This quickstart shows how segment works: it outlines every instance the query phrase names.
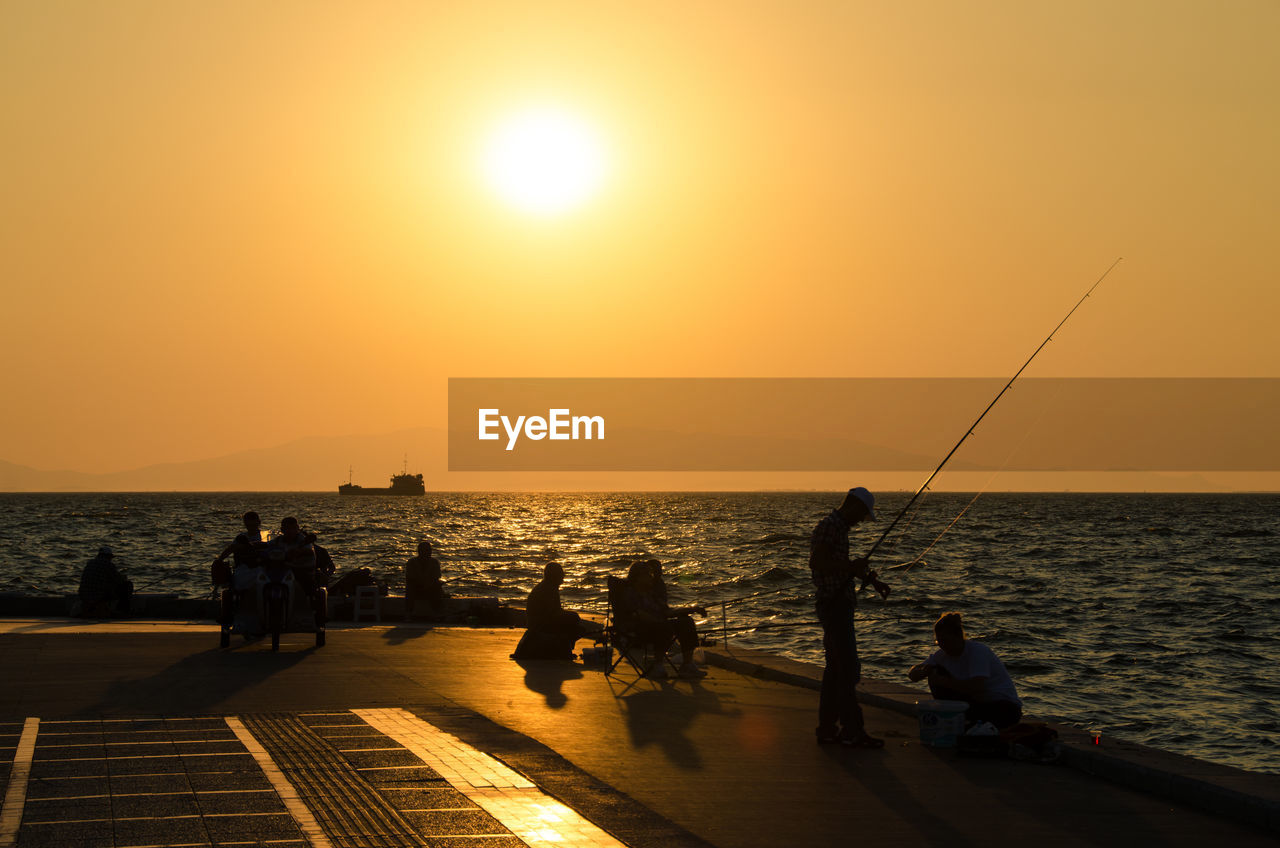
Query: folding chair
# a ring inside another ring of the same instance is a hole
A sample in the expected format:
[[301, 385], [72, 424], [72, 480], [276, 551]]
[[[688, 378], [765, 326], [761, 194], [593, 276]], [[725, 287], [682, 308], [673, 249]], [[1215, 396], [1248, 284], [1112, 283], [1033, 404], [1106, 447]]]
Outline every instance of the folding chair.
[[[649, 667], [657, 658], [651, 644], [643, 639], [631, 628], [626, 612], [624, 598], [628, 588], [627, 579], [614, 576], [607, 576], [607, 586], [608, 608], [605, 625], [599, 643], [612, 649], [615, 655], [605, 673], [610, 676], [624, 660], [641, 676], [645, 675]], [[664, 649], [661, 659], [674, 673], [678, 669]], [[639, 660], [635, 655], [638, 651]]]

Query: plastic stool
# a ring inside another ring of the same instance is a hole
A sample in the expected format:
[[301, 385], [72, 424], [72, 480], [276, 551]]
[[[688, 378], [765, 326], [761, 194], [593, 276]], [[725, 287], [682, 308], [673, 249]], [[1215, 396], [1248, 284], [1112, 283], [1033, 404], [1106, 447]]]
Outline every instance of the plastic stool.
[[363, 614], [371, 615], [376, 622], [381, 623], [381, 599], [377, 586], [361, 586], [356, 588], [353, 610], [353, 622], [358, 622]]

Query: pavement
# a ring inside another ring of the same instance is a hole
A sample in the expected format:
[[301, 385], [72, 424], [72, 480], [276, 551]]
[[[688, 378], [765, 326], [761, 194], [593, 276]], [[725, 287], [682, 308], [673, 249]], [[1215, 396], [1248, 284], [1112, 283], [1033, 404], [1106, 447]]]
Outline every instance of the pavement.
[[1211, 812], [1166, 797], [1170, 770], [1196, 761], [1149, 759], [1138, 747], [1096, 753], [1093, 769], [1105, 773], [1108, 761], [1131, 763], [1103, 780], [1077, 755], [1076, 767], [957, 757], [954, 750], [923, 747], [904, 692], [887, 684], [868, 686], [867, 725], [889, 743], [881, 752], [814, 745], [814, 668], [744, 651], [711, 652], [709, 674], [699, 681], [642, 679], [622, 665], [612, 677], [577, 663], [510, 661], [518, 629], [330, 625], [326, 647], [316, 648], [310, 634], [285, 634], [279, 653], [262, 640], [219, 650], [215, 625], [178, 622], [86, 622], [0, 619], [0, 777], [6, 788], [0, 819], [0, 846], [134, 847], [163, 845], [388, 846], [628, 845], [647, 846], [910, 845], [1274, 845], [1280, 828], [1278, 777], [1213, 767], [1189, 776], [1210, 795], [1219, 785], [1254, 804]]

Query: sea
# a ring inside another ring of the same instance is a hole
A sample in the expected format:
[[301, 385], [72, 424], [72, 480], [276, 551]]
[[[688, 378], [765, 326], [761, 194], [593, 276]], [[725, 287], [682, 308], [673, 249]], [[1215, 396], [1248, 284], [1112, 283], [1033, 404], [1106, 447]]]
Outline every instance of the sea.
[[[887, 602], [868, 591], [858, 603], [857, 630], [864, 676], [907, 684], [906, 670], [933, 651], [932, 623], [942, 611], [961, 611], [969, 637], [990, 644], [1012, 673], [1027, 713], [1254, 772], [1280, 774], [1280, 494], [929, 494], [921, 498], [880, 546], [873, 563], [893, 589]], [[270, 528], [286, 515], [296, 516], [332, 554], [340, 571], [367, 566], [395, 592], [403, 589], [403, 565], [421, 540], [432, 541], [452, 593], [522, 600], [552, 559], [564, 565], [564, 605], [604, 613], [605, 577], [623, 574], [634, 559], [660, 559], [673, 604], [706, 606], [699, 630], [728, 643], [820, 663], [822, 654], [806, 559], [812, 527], [840, 501], [839, 493], [430, 493], [422, 497], [343, 497], [329, 493], [0, 494], [0, 591], [38, 595], [74, 594], [82, 565], [103, 544], [111, 546], [139, 592], [208, 597], [210, 560], [240, 531], [240, 514], [253, 508]], [[911, 495], [886, 492], [877, 503], [881, 521], [854, 529], [852, 550], [869, 550]]]

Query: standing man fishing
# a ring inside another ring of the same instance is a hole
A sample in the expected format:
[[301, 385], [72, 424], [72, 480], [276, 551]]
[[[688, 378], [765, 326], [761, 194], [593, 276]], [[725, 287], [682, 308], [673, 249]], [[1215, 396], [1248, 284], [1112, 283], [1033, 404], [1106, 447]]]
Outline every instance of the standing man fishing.
[[849, 533], [853, 526], [865, 520], [875, 520], [874, 495], [861, 486], [848, 491], [841, 506], [819, 522], [813, 531], [809, 564], [816, 589], [816, 612], [822, 627], [826, 663], [822, 681], [816, 737], [819, 744], [839, 743], [850, 747], [873, 749], [883, 747], [884, 741], [866, 734], [862, 711], [856, 699], [856, 685], [861, 677], [854, 626], [857, 580], [871, 583], [882, 597], [887, 598], [890, 589], [871, 569], [867, 558], [849, 559]]

